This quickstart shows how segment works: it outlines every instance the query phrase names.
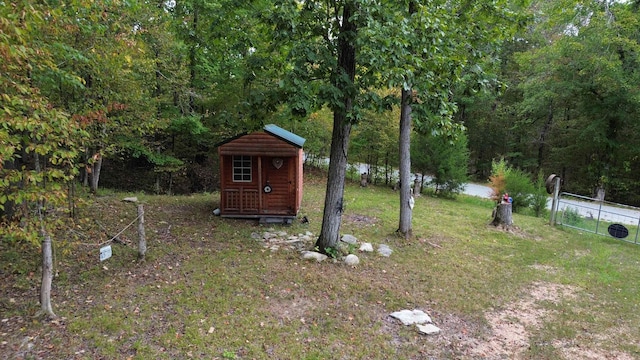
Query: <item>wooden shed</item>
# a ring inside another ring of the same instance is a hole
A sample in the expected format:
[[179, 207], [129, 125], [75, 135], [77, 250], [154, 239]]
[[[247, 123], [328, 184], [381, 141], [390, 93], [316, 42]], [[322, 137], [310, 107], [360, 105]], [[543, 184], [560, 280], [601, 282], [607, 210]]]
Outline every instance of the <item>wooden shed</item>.
[[305, 139], [270, 123], [264, 127], [264, 131], [247, 134], [228, 140], [217, 147], [220, 160], [220, 180], [221, 190], [220, 215], [224, 217], [258, 218], [266, 222], [284, 221], [289, 222], [297, 216], [302, 201], [303, 181], [303, 146]]

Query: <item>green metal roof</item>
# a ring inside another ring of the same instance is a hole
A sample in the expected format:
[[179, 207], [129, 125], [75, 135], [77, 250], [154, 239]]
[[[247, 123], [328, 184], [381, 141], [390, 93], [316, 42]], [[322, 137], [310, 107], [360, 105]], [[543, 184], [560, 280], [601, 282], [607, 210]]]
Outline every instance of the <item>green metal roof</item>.
[[279, 127], [273, 124], [269, 124], [264, 126], [264, 131], [292, 145], [302, 148], [304, 143], [307, 140], [297, 135]]

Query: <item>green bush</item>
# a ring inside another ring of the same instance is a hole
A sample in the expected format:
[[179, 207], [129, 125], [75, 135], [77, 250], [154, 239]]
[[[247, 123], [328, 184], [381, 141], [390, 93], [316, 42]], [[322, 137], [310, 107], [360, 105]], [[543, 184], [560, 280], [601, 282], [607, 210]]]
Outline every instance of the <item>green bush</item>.
[[529, 175], [518, 169], [512, 169], [508, 172], [507, 172], [505, 177], [506, 183], [506, 190], [509, 196], [513, 198], [513, 211], [518, 212], [519, 210], [529, 208], [532, 204], [532, 193], [535, 192], [533, 184], [530, 179]]
[[577, 226], [582, 220], [582, 218], [576, 208], [568, 207], [566, 207], [563, 212], [563, 223], [568, 225]]
[[545, 184], [545, 180], [544, 176], [541, 171], [538, 176], [534, 185], [534, 192], [531, 196], [531, 207], [533, 211], [537, 217], [545, 216], [547, 213], [547, 207], [548, 195]]
[[467, 165], [469, 161], [468, 141], [465, 133], [460, 133], [453, 137], [437, 136], [430, 133], [428, 134], [414, 134], [412, 138], [411, 152], [412, 164], [413, 170], [425, 174], [432, 174], [432, 179], [429, 184], [435, 188], [434, 194], [449, 198], [453, 198], [464, 190], [464, 184], [468, 181], [467, 170]]
[[513, 199], [512, 208], [514, 212], [520, 212], [534, 206], [535, 201], [542, 201], [538, 198], [536, 199], [537, 190], [528, 174], [521, 170], [511, 167], [503, 158], [498, 161], [493, 161], [492, 166], [492, 174], [490, 178], [492, 188], [494, 192], [494, 199], [498, 201], [505, 192]]

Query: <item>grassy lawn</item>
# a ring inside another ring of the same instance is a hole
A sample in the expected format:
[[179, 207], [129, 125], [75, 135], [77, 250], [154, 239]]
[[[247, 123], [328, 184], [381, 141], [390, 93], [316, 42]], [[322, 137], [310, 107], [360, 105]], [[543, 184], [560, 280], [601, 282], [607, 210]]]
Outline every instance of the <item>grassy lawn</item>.
[[[145, 204], [148, 251], [146, 262], [137, 262], [135, 228], [121, 235], [127, 244], [112, 244], [113, 257], [101, 263], [98, 258], [99, 243], [108, 239], [92, 220], [79, 220], [67, 237], [78, 239], [56, 247], [56, 277], [53, 288], [53, 305], [59, 319], [49, 322], [34, 316], [38, 309], [39, 257], [38, 252], [4, 242], [0, 244], [0, 359], [332, 359], [561, 359], [640, 358], [640, 247], [611, 238], [548, 226], [548, 219], [514, 215], [516, 229], [507, 232], [489, 227], [492, 203], [476, 198], [461, 196], [453, 201], [420, 196], [416, 201], [413, 220], [414, 239], [406, 240], [394, 236], [398, 221], [398, 193], [383, 187], [347, 186], [341, 232], [377, 246], [385, 243], [394, 250], [390, 257], [356, 251], [361, 263], [354, 268], [331, 260], [319, 263], [302, 260], [299, 252], [283, 246], [274, 252], [254, 237], [272, 228], [292, 235], [309, 231], [316, 235], [320, 231], [325, 185], [320, 177], [306, 178], [302, 213], [310, 223], [287, 226], [261, 226], [255, 221], [224, 219], [211, 215], [219, 200], [218, 193], [179, 197], [106, 192], [81, 209], [80, 219], [95, 217], [114, 234], [136, 217], [135, 206], [120, 199], [135, 194]], [[402, 325], [388, 314], [404, 309], [420, 309], [428, 312], [442, 333], [431, 336], [420, 335], [414, 327]]]

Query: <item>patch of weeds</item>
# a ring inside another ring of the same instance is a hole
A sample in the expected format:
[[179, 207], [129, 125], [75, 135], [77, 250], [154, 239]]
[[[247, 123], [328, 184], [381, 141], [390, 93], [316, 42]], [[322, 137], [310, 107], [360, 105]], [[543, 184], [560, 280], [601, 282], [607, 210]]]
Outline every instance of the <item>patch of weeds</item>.
[[227, 350], [225, 350], [222, 354], [222, 358], [225, 359], [235, 359], [237, 358], [235, 353], [231, 351]]
[[[340, 250], [336, 247], [327, 247], [324, 249], [324, 253], [333, 259], [338, 259], [340, 254]], [[321, 252], [319, 247], [317, 245], [314, 249], [314, 251], [319, 252]]]
[[346, 245], [345, 249], [344, 247], [345, 255], [354, 254], [356, 250], [357, 246], [356, 244], [349, 244], [351, 243], [347, 244]]
[[579, 213], [577, 209], [570, 207], [566, 207], [563, 213], [563, 222], [568, 225], [576, 226], [580, 224], [582, 220], [582, 218]]

